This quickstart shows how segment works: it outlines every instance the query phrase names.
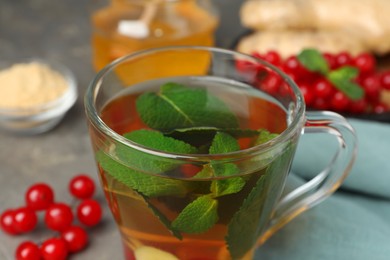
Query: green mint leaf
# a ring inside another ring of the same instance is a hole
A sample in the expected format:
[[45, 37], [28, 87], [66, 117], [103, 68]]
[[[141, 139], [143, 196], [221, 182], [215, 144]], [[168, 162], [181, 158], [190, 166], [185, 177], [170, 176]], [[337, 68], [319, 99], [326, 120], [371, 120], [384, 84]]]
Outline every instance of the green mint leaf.
[[222, 132], [218, 132], [215, 136], [209, 151], [210, 154], [223, 154], [232, 152], [240, 150], [240, 148], [238, 143], [236, 139], [228, 134]]
[[181, 213], [178, 216], [172, 223], [172, 227], [176, 230], [186, 233], [195, 234], [206, 232], [209, 229], [218, 221], [218, 211], [217, 213], [218, 205], [218, 201], [214, 199], [207, 195], [199, 197], [185, 207]]
[[171, 196], [175, 196], [182, 197], [186, 195], [190, 190], [187, 184], [183, 181], [170, 179], [151, 175], [134, 170], [128, 167], [121, 164], [113, 159], [102, 151], [96, 152], [96, 159], [101, 168], [108, 174], [118, 181], [122, 183], [132, 189], [148, 197]]
[[211, 164], [208, 164], [204, 165], [202, 170], [197, 173], [197, 174], [192, 177], [195, 178], [199, 178], [197, 179], [205, 178], [209, 178], [214, 177], [214, 171], [212, 167], [211, 168]]
[[356, 68], [350, 67], [342, 67], [342, 68], [332, 71], [327, 75], [327, 79], [338, 89], [351, 99], [353, 100], [357, 100], [361, 99], [364, 95], [364, 91], [362, 87], [352, 81], [351, 80], [355, 78], [358, 74], [358, 70]]
[[265, 143], [278, 136], [278, 134], [274, 133], [270, 133], [270, 132], [266, 130], [262, 130], [255, 141], [254, 145], [259, 145]]
[[318, 72], [324, 75], [328, 74], [329, 68], [328, 64], [327, 62], [319, 51], [315, 49], [306, 49], [299, 53], [297, 57], [299, 61], [303, 66], [309, 70], [314, 72]]
[[356, 68], [351, 66], [344, 66], [336, 70], [334, 70], [329, 74], [333, 74], [333, 77], [337, 77], [339, 79], [350, 80], [354, 79], [358, 76], [359, 72], [360, 71]]
[[240, 208], [233, 216], [228, 226], [228, 232], [225, 238], [231, 255], [233, 259], [239, 259], [255, 245], [259, 237], [266, 229], [274, 208], [274, 207], [279, 199], [283, 188], [284, 181], [289, 171], [290, 166], [294, 151], [293, 147], [290, 142], [277, 156], [266, 169], [264, 174], [259, 178], [249, 194], [242, 204]]
[[176, 83], [168, 83], [162, 86], [159, 93], [154, 93], [150, 92], [142, 94], [136, 101], [136, 108], [143, 122], [150, 127], [164, 132], [168, 132], [178, 128], [183, 128], [205, 126], [210, 126], [220, 128], [234, 128], [238, 127], [238, 121], [235, 115], [224, 102], [204, 89], [200, 88], [189, 88]]
[[[163, 160], [157, 156], [147, 154], [121, 144], [117, 144], [112, 151], [113, 156], [116, 160], [107, 155], [102, 151], [97, 152], [97, 160], [99, 164], [104, 170], [118, 181], [146, 196], [151, 197], [155, 197], [168, 195], [175, 196], [183, 196], [189, 192], [189, 187], [185, 182], [166, 178], [159, 176], [155, 176], [152, 174], [160, 174], [179, 166], [170, 161]], [[150, 130], [136, 130], [123, 136], [132, 141], [150, 148], [168, 152], [185, 153], [195, 153], [197, 149], [181, 141], [165, 136], [158, 132]], [[125, 165], [118, 162], [122, 161]]]
[[[240, 191], [245, 185], [245, 181], [240, 177], [234, 177], [232, 178], [224, 179], [212, 181], [211, 187], [211, 191], [215, 197], [236, 193]], [[209, 151], [210, 154], [222, 154], [236, 151], [240, 150], [239, 144], [235, 138], [226, 133], [218, 132], [215, 136]], [[232, 176], [239, 173], [239, 169], [236, 164], [230, 163], [222, 163], [216, 164], [215, 162], [211, 162], [211, 168], [213, 169], [215, 177], [225, 177]]]
[[[176, 153], [189, 154], [193, 154], [197, 152], [196, 148], [182, 141], [169, 137], [164, 136], [162, 133], [151, 130], [137, 130], [132, 132], [124, 134], [124, 137], [136, 143], [155, 150]], [[116, 151], [117, 157], [124, 161], [133, 168], [140, 171], [153, 173], [157, 174], [165, 172], [179, 166], [170, 161], [163, 160], [157, 156], [141, 152], [123, 145], [118, 145]]]
[[180, 232], [179, 232], [173, 228], [171, 223], [169, 219], [152, 204], [149, 202], [148, 198], [144, 196], [141, 194], [139, 194], [143, 199], [145, 203], [146, 203], [148, 207], [159, 220], [172, 234], [174, 236], [180, 240], [182, 240], [182, 236]]
[[279, 200], [284, 184], [284, 179], [289, 171], [291, 161], [293, 157], [294, 150], [292, 145], [288, 145], [282, 154], [268, 167], [266, 171], [265, 176], [267, 176], [267, 181], [266, 185], [268, 188], [268, 193], [267, 198], [264, 202], [262, 210], [262, 214], [259, 220], [257, 234], [258, 238], [267, 228], [268, 221], [271, 214], [275, 205]]
[[[210, 189], [214, 197], [217, 197], [236, 193], [242, 190], [246, 183], [244, 179], [241, 177], [234, 177], [232, 178], [217, 180], [212, 181]], [[216, 172], [220, 173], [218, 174], [224, 174], [219, 176], [226, 176], [233, 175], [239, 173], [239, 170], [237, 166], [231, 163], [229, 163], [224, 165], [220, 165], [219, 169], [217, 170], [216, 171], [214, 166], [215, 173]]]
[[174, 136], [176, 139], [176, 134], [177, 136], [184, 135], [191, 135], [206, 134], [210, 134], [214, 136], [217, 132], [224, 132], [230, 134], [231, 136], [238, 137], [251, 137], [255, 136], [260, 133], [259, 132], [258, 130], [249, 129], [233, 128], [228, 128], [206, 127], [189, 127], [191, 128], [186, 128], [176, 129], [170, 132], [166, 133], [165, 134], [169, 136]]
[[185, 142], [197, 147], [201, 147], [203, 146], [207, 147], [207, 152], [210, 146], [213, 139], [217, 132], [222, 132], [227, 133], [234, 137], [238, 138], [245, 137], [253, 137], [258, 135], [260, 131], [250, 129], [230, 128], [225, 129], [213, 127], [193, 127], [189, 128], [175, 129], [175, 130], [164, 134], [166, 135]]
[[255, 186], [244, 201], [239, 210], [236, 212], [228, 225], [228, 232], [225, 238], [231, 255], [233, 259], [240, 259], [251, 249], [258, 239], [258, 235], [256, 231], [258, 227], [258, 223], [262, 213], [261, 209], [264, 203], [266, 193], [264, 192], [266, 179], [264, 175], [260, 177]]

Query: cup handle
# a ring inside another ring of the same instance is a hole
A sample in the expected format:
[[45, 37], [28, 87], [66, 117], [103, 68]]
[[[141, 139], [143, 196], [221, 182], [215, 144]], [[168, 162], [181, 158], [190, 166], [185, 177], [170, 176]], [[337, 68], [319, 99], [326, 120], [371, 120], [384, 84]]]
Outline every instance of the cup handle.
[[290, 192], [281, 198], [274, 211], [273, 216], [266, 231], [259, 239], [259, 246], [263, 243], [273, 234], [291, 220], [306, 210], [318, 204], [331, 195], [341, 184], [347, 176], [351, 169], [357, 153], [357, 139], [354, 130], [344, 117], [336, 113], [325, 111], [319, 112], [306, 112], [306, 123], [301, 134], [308, 134], [325, 133], [333, 135], [338, 140], [338, 149], [328, 166], [313, 178], [309, 181]]

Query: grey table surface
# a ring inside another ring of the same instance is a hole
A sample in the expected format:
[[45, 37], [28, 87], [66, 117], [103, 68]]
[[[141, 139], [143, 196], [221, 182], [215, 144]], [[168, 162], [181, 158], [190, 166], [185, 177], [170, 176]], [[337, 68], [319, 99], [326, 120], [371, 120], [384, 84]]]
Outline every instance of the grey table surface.
[[[90, 15], [93, 11], [107, 4], [104, 0], [18, 0], [0, 0], [0, 60], [18, 61], [26, 58], [37, 57], [61, 62], [70, 68], [75, 74], [77, 79], [79, 97], [75, 105], [67, 114], [63, 121], [54, 129], [44, 134], [33, 136], [18, 136], [0, 132], [0, 213], [8, 208], [15, 208], [24, 205], [24, 193], [28, 186], [37, 182], [45, 182], [53, 186], [57, 201], [70, 202], [71, 198], [68, 192], [68, 183], [71, 177], [82, 172], [86, 173], [97, 181], [96, 168], [94, 162], [84, 114], [83, 96], [88, 85], [95, 74], [91, 64], [91, 51], [90, 36], [91, 32]], [[101, 201], [104, 207], [104, 213], [102, 223], [98, 227], [90, 229], [90, 244], [88, 249], [82, 252], [71, 256], [71, 259], [95, 260], [106, 259], [123, 259], [122, 249], [119, 235], [104, 200], [102, 192], [99, 188], [94, 198]], [[236, 37], [244, 30], [240, 25], [238, 13], [242, 0], [214, 0], [221, 14], [221, 24], [216, 33], [217, 45], [221, 47], [230, 47]], [[20, 242], [29, 239], [36, 241], [41, 241], [51, 235], [42, 224], [42, 215], [39, 215], [40, 223], [37, 229], [29, 234], [18, 236], [9, 236], [0, 231], [0, 260], [13, 259], [14, 251]]]

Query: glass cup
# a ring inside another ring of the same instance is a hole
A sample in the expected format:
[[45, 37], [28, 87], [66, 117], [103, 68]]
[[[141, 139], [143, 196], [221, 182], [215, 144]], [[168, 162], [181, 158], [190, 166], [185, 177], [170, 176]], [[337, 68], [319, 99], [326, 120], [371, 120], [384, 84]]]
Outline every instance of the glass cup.
[[[354, 130], [344, 118], [336, 113], [320, 111], [306, 112], [303, 97], [294, 82], [277, 68], [259, 59], [232, 51], [207, 47], [166, 47], [139, 52], [116, 60], [98, 73], [87, 90], [85, 103], [91, 138], [103, 190], [122, 237], [126, 259], [218, 259], [252, 259], [255, 249], [281, 227], [293, 218], [331, 195], [340, 185], [351, 169], [357, 150]], [[334, 136], [339, 145], [333, 159], [326, 168], [305, 184], [286, 194], [283, 192], [299, 138], [303, 134], [312, 134], [323, 133]], [[156, 97], [145, 110], [141, 108], [146, 95]], [[167, 117], [173, 110], [178, 118]], [[269, 79], [278, 82], [270, 88]], [[164, 110], [167, 103], [170, 109]]]

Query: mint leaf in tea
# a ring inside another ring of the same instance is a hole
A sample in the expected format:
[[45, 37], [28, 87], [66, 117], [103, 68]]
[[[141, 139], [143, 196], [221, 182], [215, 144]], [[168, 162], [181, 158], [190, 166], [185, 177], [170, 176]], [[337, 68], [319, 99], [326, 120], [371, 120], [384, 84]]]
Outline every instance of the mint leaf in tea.
[[[287, 114], [275, 100], [256, 90], [238, 87], [232, 81], [221, 81], [195, 77], [181, 77], [172, 79], [159, 80], [128, 88], [106, 105], [101, 113], [102, 120], [129, 143], [100, 139], [96, 157], [104, 184], [105, 193], [122, 233], [130, 247], [134, 250], [139, 246], [152, 246], [168, 251], [179, 259], [190, 257], [206, 257], [216, 259], [225, 253], [221, 259], [241, 259], [249, 255], [272, 213], [272, 209], [279, 197], [287, 170], [290, 165], [291, 156], [283, 156], [290, 143], [282, 144], [274, 151], [250, 153], [246, 151], [254, 146], [270, 141], [286, 128]], [[101, 138], [97, 132], [94, 138]]]
[[189, 88], [177, 83], [167, 83], [163, 85], [158, 93], [148, 92], [141, 95], [137, 100], [136, 104], [138, 113], [145, 124], [151, 128], [163, 131], [171, 131], [178, 128], [182, 128], [203, 126], [227, 128], [234, 128], [238, 126], [237, 118], [221, 100], [215, 96], [210, 94], [204, 88]]

